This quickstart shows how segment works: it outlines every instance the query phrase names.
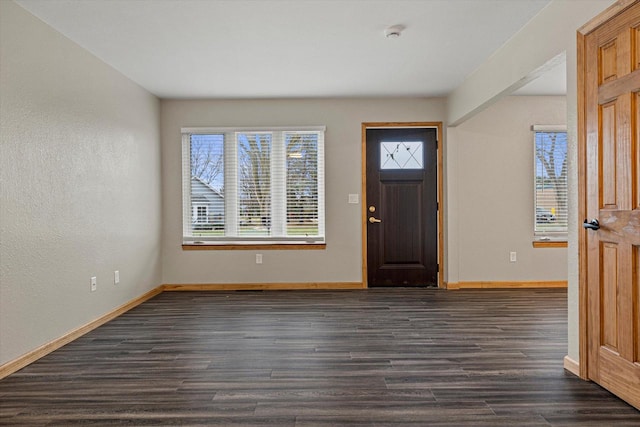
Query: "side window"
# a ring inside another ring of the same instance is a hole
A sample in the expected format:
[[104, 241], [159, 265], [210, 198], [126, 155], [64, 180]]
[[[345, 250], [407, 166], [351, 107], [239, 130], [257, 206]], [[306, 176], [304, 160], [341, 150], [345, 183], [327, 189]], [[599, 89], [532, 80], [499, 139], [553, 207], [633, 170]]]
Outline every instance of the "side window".
[[534, 236], [551, 239], [555, 237], [559, 239], [566, 238], [568, 213], [567, 202], [567, 136], [565, 127], [533, 125], [534, 140]]

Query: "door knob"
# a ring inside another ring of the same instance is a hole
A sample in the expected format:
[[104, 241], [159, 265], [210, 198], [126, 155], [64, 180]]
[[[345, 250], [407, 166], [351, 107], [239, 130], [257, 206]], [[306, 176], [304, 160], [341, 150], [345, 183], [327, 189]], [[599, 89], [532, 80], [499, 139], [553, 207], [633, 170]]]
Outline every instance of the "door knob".
[[588, 229], [594, 230], [598, 230], [600, 227], [599, 222], [597, 219], [593, 219], [590, 221], [589, 222], [586, 218], [583, 223], [583, 228]]
[[370, 217], [369, 218], [369, 222], [373, 224], [374, 223], [379, 223], [383, 222], [381, 220], [376, 218], [372, 216]]

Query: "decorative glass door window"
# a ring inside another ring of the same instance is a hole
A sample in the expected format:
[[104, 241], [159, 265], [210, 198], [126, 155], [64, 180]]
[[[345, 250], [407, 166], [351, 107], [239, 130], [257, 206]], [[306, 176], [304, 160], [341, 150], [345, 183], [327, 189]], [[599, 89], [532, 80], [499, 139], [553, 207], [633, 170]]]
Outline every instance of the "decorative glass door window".
[[380, 169], [384, 170], [393, 169], [423, 169], [423, 145], [422, 141], [390, 142], [380, 142]]

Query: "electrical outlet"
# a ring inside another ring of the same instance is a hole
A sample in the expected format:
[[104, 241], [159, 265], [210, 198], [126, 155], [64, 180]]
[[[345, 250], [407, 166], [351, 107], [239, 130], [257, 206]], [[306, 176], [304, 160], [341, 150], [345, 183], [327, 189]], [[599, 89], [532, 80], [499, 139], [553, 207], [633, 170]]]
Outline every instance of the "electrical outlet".
[[262, 264], [263, 260], [262, 254], [256, 254], [256, 260], [255, 258], [256, 264]]
[[95, 277], [91, 277], [90, 286], [91, 292], [93, 292], [97, 290], [97, 277], [93, 276]]
[[516, 262], [517, 260], [517, 253], [515, 252], [510, 252], [510, 262]]
[[114, 272], [114, 284], [116, 285], [120, 283], [120, 278], [119, 271], [117, 270], [115, 271]]

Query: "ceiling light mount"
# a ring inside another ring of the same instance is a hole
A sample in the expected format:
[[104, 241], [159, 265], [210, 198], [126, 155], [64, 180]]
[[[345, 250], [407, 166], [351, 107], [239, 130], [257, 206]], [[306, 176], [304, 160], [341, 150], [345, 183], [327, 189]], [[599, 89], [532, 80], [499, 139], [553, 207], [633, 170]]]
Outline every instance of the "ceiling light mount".
[[385, 29], [384, 33], [386, 38], [399, 38], [402, 32], [405, 28], [403, 25], [394, 25]]

